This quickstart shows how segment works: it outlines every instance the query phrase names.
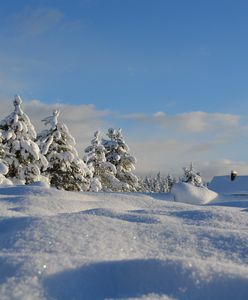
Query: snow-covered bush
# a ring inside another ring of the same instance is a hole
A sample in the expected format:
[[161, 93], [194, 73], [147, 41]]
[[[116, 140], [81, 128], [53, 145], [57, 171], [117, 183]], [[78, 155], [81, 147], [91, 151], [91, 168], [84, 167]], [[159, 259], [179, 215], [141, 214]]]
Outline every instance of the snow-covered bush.
[[199, 172], [194, 170], [193, 165], [192, 163], [191, 163], [189, 168], [185, 167], [182, 169], [184, 170], [184, 174], [182, 178], [181, 179], [182, 182], [189, 183], [191, 184], [199, 187], [203, 187], [203, 181]]
[[87, 165], [92, 172], [93, 173], [93, 177], [91, 181], [91, 185], [90, 190], [93, 191], [98, 191], [102, 189], [104, 191], [118, 191], [127, 190], [128, 188], [127, 184], [122, 182], [116, 178], [117, 171], [115, 166], [110, 162], [106, 162], [106, 155], [107, 151], [101, 143], [100, 138], [100, 132], [96, 131], [90, 145], [85, 150], [84, 160]]
[[58, 122], [59, 110], [54, 110], [53, 115], [42, 120], [46, 125], [50, 125], [50, 128], [41, 132], [37, 137], [37, 141], [40, 147], [42, 154], [46, 157], [49, 164], [46, 171], [46, 175], [49, 177], [51, 185], [59, 189], [74, 191], [85, 191], [89, 190], [90, 182], [90, 178], [92, 177], [92, 173], [82, 160], [79, 157], [75, 145], [75, 140], [71, 135], [66, 125]]
[[14, 101], [14, 112], [7, 116], [4, 120], [0, 122], [1, 137], [3, 148], [5, 154], [2, 160], [8, 166], [8, 171], [5, 176], [13, 181], [13, 182], [18, 183], [28, 184], [32, 182], [39, 181], [44, 179], [40, 172], [43, 171], [47, 168], [48, 164], [46, 158], [41, 154], [38, 146], [35, 141], [36, 136], [36, 132], [28, 116], [23, 111], [21, 107], [22, 100], [21, 100], [20, 96], [15, 96]]
[[132, 173], [135, 169], [136, 158], [130, 155], [129, 148], [123, 138], [122, 134], [121, 129], [116, 130], [110, 127], [107, 134], [110, 140], [103, 139], [102, 144], [106, 150], [106, 160], [110, 163], [115, 166], [116, 170], [116, 177], [118, 180], [126, 185], [122, 190], [127, 191], [137, 191], [138, 187], [138, 180], [137, 176]]

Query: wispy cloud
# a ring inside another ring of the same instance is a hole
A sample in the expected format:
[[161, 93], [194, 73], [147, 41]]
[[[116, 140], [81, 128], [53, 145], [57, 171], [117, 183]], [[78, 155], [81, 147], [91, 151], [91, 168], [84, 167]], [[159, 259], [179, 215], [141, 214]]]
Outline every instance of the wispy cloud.
[[99, 110], [93, 105], [73, 105], [57, 103], [55, 104], [46, 104], [36, 100], [24, 103], [24, 108], [27, 113], [33, 121], [34, 124], [38, 131], [40, 131], [44, 128], [44, 124], [40, 120], [47, 116], [51, 115], [53, 109], [59, 109], [61, 112], [60, 116], [60, 120], [68, 126], [71, 133], [76, 139], [77, 145], [78, 150], [82, 152], [85, 147], [89, 144], [93, 136], [94, 131], [101, 129], [105, 132], [110, 125], [110, 123], [104, 118], [110, 114], [110, 112], [106, 110]]
[[248, 174], [248, 162], [240, 160], [238, 156], [235, 160], [228, 158], [229, 154], [227, 150], [229, 144], [224, 144], [222, 145], [220, 154], [216, 153], [219, 146], [221, 146], [219, 141], [214, 141], [207, 143], [196, 142], [192, 143], [178, 140], [172, 140], [164, 141], [162, 138], [151, 141], [152, 140], [140, 141], [133, 141], [130, 143], [132, 151], [138, 159], [137, 168], [137, 172], [142, 175], [153, 174], [159, 171], [163, 174], [171, 174], [177, 177], [182, 176], [183, 172], [182, 167], [188, 166], [192, 161], [195, 168], [200, 171], [201, 174], [206, 181], [210, 181], [215, 175], [229, 175], [232, 169], [237, 170], [240, 175]]
[[18, 25], [18, 29], [21, 34], [35, 36], [35, 35], [39, 35], [50, 30], [56, 26], [63, 20], [64, 14], [60, 11], [56, 9], [52, 8], [34, 8], [28, 7], [18, 13], [14, 16], [14, 22]]
[[222, 175], [229, 175], [231, 172], [231, 170], [237, 170], [239, 175], [247, 175], [248, 173], [248, 163], [245, 161], [234, 160], [226, 159], [218, 159], [220, 160], [208, 161], [196, 161], [195, 163], [198, 169], [201, 170], [201, 173], [204, 178], [209, 181], [211, 180], [213, 176]]
[[163, 112], [158, 112], [149, 115], [140, 113], [132, 114], [121, 115], [120, 117], [122, 118], [139, 122], [143, 122], [148, 124], [157, 125], [162, 127], [173, 128], [180, 131], [184, 132], [195, 133], [202, 133], [208, 131], [213, 131], [217, 128], [233, 129], [241, 127], [240, 126], [241, 117], [238, 115], [218, 113], [208, 113], [199, 111], [197, 112], [191, 112], [180, 114], [173, 116], [168, 115]]
[[[160, 171], [165, 174], [169, 173], [177, 176], [182, 173], [182, 167], [185, 166], [191, 162], [196, 162], [197, 167], [207, 169], [204, 173], [205, 178], [209, 178], [215, 174], [211, 172], [210, 165], [204, 163], [212, 160], [213, 152], [222, 144], [218, 140], [214, 141], [198, 142], [183, 141], [179, 139], [165, 140], [161, 137], [152, 140], [148, 139], [143, 141], [141, 140], [132, 140], [132, 150], [138, 159], [138, 172], [142, 174], [153, 173]], [[220, 172], [227, 169], [225, 168], [220, 168]]]
[[0, 92], [3, 94], [7, 94], [11, 96], [13, 92], [22, 94], [27, 93], [31, 91], [42, 83], [38, 80], [39, 76], [31, 76], [34, 74], [46, 74], [49, 72], [54, 71], [55, 67], [47, 62], [32, 58], [28, 57], [16, 57], [10, 54], [9, 55], [2, 50], [0, 50], [0, 66], [1, 64], [0, 73], [0, 85], [1, 87]]

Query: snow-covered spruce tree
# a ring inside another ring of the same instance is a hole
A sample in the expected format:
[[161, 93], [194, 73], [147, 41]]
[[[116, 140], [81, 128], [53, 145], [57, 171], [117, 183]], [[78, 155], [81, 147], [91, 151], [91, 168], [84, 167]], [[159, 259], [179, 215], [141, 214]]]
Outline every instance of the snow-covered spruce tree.
[[75, 145], [75, 140], [71, 135], [66, 125], [58, 122], [59, 111], [54, 109], [53, 115], [42, 120], [45, 125], [50, 125], [50, 128], [41, 132], [37, 137], [37, 141], [40, 147], [41, 152], [47, 159], [49, 164], [46, 173], [50, 180], [50, 185], [59, 189], [73, 191], [85, 191], [89, 190], [90, 180], [92, 173], [85, 164], [79, 157]]
[[199, 172], [194, 170], [193, 165], [192, 163], [191, 163], [189, 168], [185, 167], [183, 168], [184, 174], [180, 181], [184, 182], [189, 183], [199, 187], [203, 187], [203, 182], [201, 176]]
[[122, 134], [121, 129], [116, 130], [111, 127], [108, 131], [107, 136], [111, 139], [109, 140], [102, 139], [102, 144], [105, 148], [107, 152], [106, 155], [106, 160], [112, 164], [116, 167], [116, 178], [122, 182], [126, 184], [126, 187], [121, 190], [128, 191], [137, 191], [138, 187], [138, 178], [132, 172], [135, 168], [136, 158], [130, 155], [129, 148], [123, 138]]
[[100, 132], [96, 131], [90, 145], [85, 150], [84, 160], [87, 165], [93, 174], [93, 178], [91, 180], [91, 185], [90, 190], [96, 192], [102, 189], [104, 191], [119, 191], [127, 189], [127, 185], [118, 180], [115, 176], [117, 171], [115, 166], [111, 163], [106, 161], [106, 155], [107, 151], [101, 143], [100, 138]]
[[4, 120], [0, 122], [1, 138], [5, 153], [3, 160], [8, 167], [8, 171], [5, 176], [10, 179], [15, 183], [28, 184], [37, 181], [43, 181], [47, 179], [40, 173], [47, 168], [48, 164], [46, 158], [41, 154], [38, 146], [35, 141], [36, 136], [36, 132], [28, 116], [23, 111], [21, 107], [22, 100], [21, 100], [20, 96], [15, 96], [14, 101], [14, 112], [7, 116]]
[[6, 178], [5, 176], [9, 171], [8, 165], [7, 164], [4, 159], [8, 156], [8, 151], [4, 145], [2, 143], [2, 134], [0, 131], [0, 184], [6, 185], [4, 184], [11, 185], [12, 185], [12, 181]]

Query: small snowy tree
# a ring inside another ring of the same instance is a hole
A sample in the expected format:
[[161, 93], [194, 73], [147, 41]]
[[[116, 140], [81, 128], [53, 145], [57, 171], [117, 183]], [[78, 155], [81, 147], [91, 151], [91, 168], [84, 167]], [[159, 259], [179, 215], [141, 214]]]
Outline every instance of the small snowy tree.
[[116, 167], [111, 163], [106, 161], [106, 156], [107, 151], [101, 143], [100, 138], [100, 132], [96, 131], [90, 145], [85, 150], [84, 160], [87, 165], [92, 172], [93, 173], [93, 177], [91, 181], [91, 190], [96, 192], [102, 189], [104, 191], [116, 191], [125, 190], [128, 186], [124, 183], [123, 183], [116, 178]]
[[102, 143], [106, 150], [107, 151], [106, 156], [106, 160], [115, 166], [116, 170], [116, 178], [127, 185], [125, 190], [130, 191], [137, 191], [138, 187], [138, 178], [132, 172], [135, 168], [136, 158], [130, 155], [129, 148], [123, 138], [122, 134], [121, 129], [116, 130], [111, 127], [108, 131], [107, 136], [111, 139], [109, 140], [102, 139]]
[[75, 147], [75, 140], [71, 135], [66, 125], [58, 122], [59, 111], [54, 109], [53, 115], [42, 120], [46, 125], [50, 125], [50, 128], [41, 132], [38, 136], [37, 140], [41, 150], [41, 152], [47, 159], [49, 164], [46, 173], [50, 180], [51, 185], [59, 189], [74, 191], [85, 191], [89, 190], [90, 180], [92, 173], [81, 159], [79, 159], [77, 151]]
[[203, 182], [200, 173], [194, 170], [193, 165], [192, 163], [191, 163], [189, 168], [185, 167], [183, 168], [184, 172], [184, 175], [181, 180], [183, 182], [189, 183], [196, 186], [201, 187], [203, 187]]
[[14, 112], [7, 116], [4, 120], [0, 122], [0, 127], [2, 135], [1, 139], [4, 148], [5, 154], [3, 159], [8, 168], [8, 172], [6, 173], [6, 177], [11, 179], [13, 182], [18, 183], [28, 184], [35, 181], [46, 180], [41, 174], [42, 171], [46, 169], [48, 164], [46, 158], [41, 154], [38, 146], [34, 140], [36, 137], [36, 132], [28, 116], [23, 111], [21, 107], [22, 100], [21, 100], [20, 96], [15, 96], [14, 101]]

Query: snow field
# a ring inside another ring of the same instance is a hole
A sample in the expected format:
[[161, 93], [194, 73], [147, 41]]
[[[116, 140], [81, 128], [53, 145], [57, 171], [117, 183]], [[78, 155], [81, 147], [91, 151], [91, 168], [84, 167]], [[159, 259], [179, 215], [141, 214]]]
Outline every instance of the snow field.
[[[228, 207], [226, 200], [223, 207], [220, 197], [218, 204], [205, 206], [191, 205], [172, 201], [174, 196], [167, 194], [111, 193], [94, 193], [66, 192], [40, 186], [16, 186], [0, 188], [0, 300], [25, 299], [56, 299], [60, 300], [77, 299], [229, 299], [245, 299], [248, 292], [248, 199], [243, 198], [241, 207]], [[240, 199], [234, 198], [234, 203], [240, 203]]]

